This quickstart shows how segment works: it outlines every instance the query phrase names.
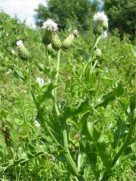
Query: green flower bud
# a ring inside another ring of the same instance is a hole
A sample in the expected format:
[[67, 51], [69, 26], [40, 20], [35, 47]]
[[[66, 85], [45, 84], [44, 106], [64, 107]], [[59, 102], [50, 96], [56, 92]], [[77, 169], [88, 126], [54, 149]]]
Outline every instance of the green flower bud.
[[24, 47], [18, 47], [21, 58], [27, 59], [30, 58], [30, 54], [28, 50], [23, 46]]
[[101, 24], [97, 24], [94, 29], [94, 33], [97, 35], [101, 35], [103, 32], [103, 26]]
[[60, 49], [62, 44], [57, 34], [57, 33], [54, 32], [52, 35], [52, 40], [51, 41], [52, 47], [56, 50]]
[[46, 30], [42, 39], [42, 41], [44, 44], [46, 46], [51, 43], [52, 36], [52, 32], [47, 30]]
[[49, 44], [48, 46], [47, 44], [47, 49], [49, 53], [54, 53], [54, 49], [53, 49], [51, 44]]
[[104, 21], [106, 22], [103, 22], [103, 27], [104, 31], [108, 30], [108, 21]]
[[77, 30], [74, 30], [63, 42], [62, 46], [65, 50], [66, 49], [70, 48], [75, 38], [76, 36], [77, 38]]
[[29, 52], [24, 45], [22, 41], [23, 40], [20, 40], [16, 42], [17, 47], [19, 52], [20, 57], [26, 59], [30, 58], [30, 53]]
[[102, 53], [100, 49], [98, 48], [97, 48], [94, 53], [95, 53], [96, 57], [101, 57], [102, 55]]

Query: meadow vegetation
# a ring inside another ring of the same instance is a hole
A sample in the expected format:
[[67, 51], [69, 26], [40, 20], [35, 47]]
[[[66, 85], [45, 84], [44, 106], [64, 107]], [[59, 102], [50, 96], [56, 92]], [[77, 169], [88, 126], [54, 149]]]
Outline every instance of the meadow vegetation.
[[[108, 37], [98, 36], [92, 30], [88, 31], [80, 32], [74, 36], [73, 42], [67, 47], [67, 41], [63, 49], [57, 45], [53, 48], [49, 46], [45, 46], [44, 37], [45, 29], [39, 29], [33, 30], [22, 24], [3, 13], [0, 13], [0, 180], [5, 181], [107, 181], [135, 181], [136, 175], [136, 133], [135, 129], [136, 119], [136, 50], [135, 39], [132, 43], [125, 35], [121, 41], [117, 33], [113, 35], [108, 32]], [[69, 35], [73, 36], [73, 31], [64, 30], [57, 33], [63, 43]], [[23, 40], [23, 49], [20, 50], [16, 44], [18, 40]]]

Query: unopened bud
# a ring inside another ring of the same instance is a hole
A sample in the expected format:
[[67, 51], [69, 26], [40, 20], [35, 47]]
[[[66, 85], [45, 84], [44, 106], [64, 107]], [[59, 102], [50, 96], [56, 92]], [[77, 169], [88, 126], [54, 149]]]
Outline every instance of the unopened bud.
[[53, 49], [51, 44], [50, 43], [47, 47], [48, 52], [50, 53], [54, 53], [54, 49]]
[[103, 27], [104, 31], [108, 30], [108, 21], [104, 21], [103, 23]]
[[76, 37], [78, 36], [78, 32], [79, 31], [75, 30], [71, 33]]
[[70, 48], [71, 47], [73, 42], [75, 38], [76, 36], [77, 38], [78, 32], [77, 30], [74, 30], [64, 41], [62, 45], [63, 48], [66, 49]]
[[95, 51], [96, 58], [97, 57], [101, 57], [102, 55], [102, 53], [100, 49], [98, 47]]
[[52, 38], [51, 42], [52, 46], [55, 50], [59, 50], [60, 49], [62, 44], [57, 34], [58, 33], [54, 33], [52, 34]]
[[16, 42], [17, 48], [18, 48], [20, 57], [26, 59], [30, 58], [30, 53], [29, 52], [24, 45], [22, 40], [20, 40]]
[[44, 33], [44, 35], [42, 39], [42, 41], [44, 44], [46, 46], [51, 43], [52, 33], [51, 31], [46, 30]]
[[97, 24], [94, 28], [94, 33], [97, 35], [101, 35], [103, 32], [103, 26], [101, 24]]

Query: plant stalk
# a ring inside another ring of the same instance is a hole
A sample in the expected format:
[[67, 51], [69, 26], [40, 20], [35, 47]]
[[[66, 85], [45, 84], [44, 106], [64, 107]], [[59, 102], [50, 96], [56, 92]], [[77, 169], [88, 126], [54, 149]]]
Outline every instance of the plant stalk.
[[[59, 77], [60, 61], [60, 57], [61, 49], [58, 50], [57, 58], [57, 62], [56, 73], [56, 77], [55, 84], [57, 85]], [[56, 87], [53, 92], [55, 101], [55, 109], [58, 116], [60, 115], [59, 109], [57, 103], [57, 87]]]
[[68, 144], [67, 136], [67, 132], [65, 128], [63, 131], [63, 140], [64, 144], [65, 154], [66, 159], [69, 164], [71, 168], [74, 172], [77, 177], [78, 175], [78, 170], [74, 161], [69, 151]]
[[98, 39], [97, 37], [95, 44], [94, 45], [94, 50], [96, 48], [102, 36], [101, 34], [99, 37], [98, 35]]

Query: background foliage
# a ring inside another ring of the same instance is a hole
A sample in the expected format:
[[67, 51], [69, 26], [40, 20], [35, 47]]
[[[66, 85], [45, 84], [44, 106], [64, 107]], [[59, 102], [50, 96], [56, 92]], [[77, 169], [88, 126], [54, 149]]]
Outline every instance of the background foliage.
[[136, 1], [132, 0], [111, 0], [105, 0], [104, 3], [104, 9], [108, 16], [110, 21], [109, 22], [110, 26], [110, 30], [117, 29], [121, 35], [121, 37], [125, 33], [129, 34], [131, 38], [134, 38], [136, 35]]
[[40, 26], [41, 26], [44, 21], [48, 18], [51, 18], [57, 21], [61, 28], [70, 28], [73, 26], [78, 27], [84, 30], [87, 30], [90, 26], [90, 20], [93, 14], [97, 7], [97, 3], [95, 2], [92, 3], [91, 1], [87, 0], [81, 1], [83, 0], [73, 0], [69, 1], [65, 0], [49, 0], [47, 4], [47, 7], [43, 5], [39, 5], [39, 7], [35, 10], [36, 12], [35, 19], [36, 17], [36, 24]]

